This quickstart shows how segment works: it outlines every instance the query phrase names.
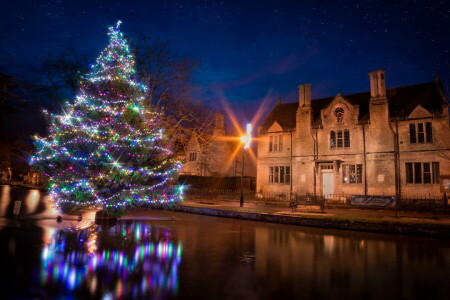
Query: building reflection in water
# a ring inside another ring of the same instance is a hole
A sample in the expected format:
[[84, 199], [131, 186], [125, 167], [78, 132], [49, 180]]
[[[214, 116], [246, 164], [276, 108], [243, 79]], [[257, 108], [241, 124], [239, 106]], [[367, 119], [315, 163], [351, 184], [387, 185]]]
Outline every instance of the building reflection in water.
[[8, 185], [2, 185], [1, 187], [0, 185], [1, 190], [0, 205], [0, 216], [5, 216], [6, 214], [7, 208], [10, 203], [10, 197], [11, 187]]
[[100, 225], [81, 231], [76, 234], [63, 231], [59, 231], [54, 234], [50, 243], [45, 246], [42, 252], [40, 279], [42, 284], [57, 294], [61, 295], [70, 292], [81, 296], [88, 291], [90, 297], [98, 297], [102, 295], [108, 295], [114, 298], [156, 298], [176, 295], [178, 288], [178, 269], [182, 254], [182, 244], [174, 241], [166, 228], [155, 228], [148, 224], [137, 222], [120, 222], [109, 228]]
[[[450, 258], [448, 247], [444, 247], [439, 240], [416, 239], [405, 236], [393, 236], [389, 239], [385, 236], [375, 234], [363, 233], [341, 232], [337, 231], [332, 234], [318, 234], [314, 231], [281, 230], [261, 227], [255, 229], [255, 248], [256, 254], [255, 271], [259, 276], [267, 278], [269, 290], [271, 278], [275, 281], [274, 288], [279, 289], [281, 285], [286, 285], [285, 296], [302, 295], [308, 295], [312, 298], [322, 298], [328, 295], [345, 296], [352, 298], [364, 298], [368, 295], [377, 295], [383, 298], [439, 298], [445, 294]], [[431, 277], [430, 270], [434, 273]]]

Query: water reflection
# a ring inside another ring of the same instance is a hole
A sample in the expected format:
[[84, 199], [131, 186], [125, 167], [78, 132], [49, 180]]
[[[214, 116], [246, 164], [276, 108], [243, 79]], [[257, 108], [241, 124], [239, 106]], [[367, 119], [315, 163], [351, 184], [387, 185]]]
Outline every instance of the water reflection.
[[38, 189], [26, 189], [18, 187], [12, 187], [8, 185], [0, 186], [1, 193], [0, 200], [0, 217], [5, 217], [10, 218], [15, 216], [13, 215], [14, 203], [20, 200], [21, 204], [19, 215], [20, 216], [54, 215], [57, 214], [50, 202], [50, 199], [46, 196]]
[[[317, 234], [317, 231], [281, 230], [260, 227], [255, 229], [256, 273], [260, 276], [264, 276], [270, 281], [277, 281], [286, 288], [283, 293], [287, 297], [302, 295], [314, 298], [325, 298], [330, 295], [337, 297], [348, 297], [352, 299], [373, 298], [399, 298], [403, 299], [430, 298], [436, 299], [445, 298], [448, 291], [447, 285], [450, 263], [450, 250], [448, 241], [431, 239], [416, 239], [409, 237], [393, 236], [389, 239], [382, 235], [325, 230], [324, 234]], [[279, 283], [275, 288], [280, 290]]]
[[[64, 220], [72, 219], [76, 218], [73, 216], [65, 215], [58, 211], [51, 198], [44, 192], [40, 190], [17, 187], [16, 186], [2, 185], [0, 188], [0, 217], [6, 217], [4, 218], [12, 219], [17, 216], [13, 214], [15, 202], [20, 200], [21, 204], [18, 218], [37, 219], [55, 219], [58, 215], [62, 215]], [[83, 212], [83, 219], [93, 219], [94, 211]]]
[[[28, 217], [50, 200], [30, 190], [2, 187], [0, 208], [8, 217], [0, 220], [0, 298], [13, 299], [134, 299], [324, 299], [328, 298], [357, 299], [447, 299], [450, 292], [450, 287], [447, 283], [450, 266], [450, 241], [442, 239], [430, 239], [313, 228], [243, 221], [179, 213], [171, 211], [146, 211], [142, 213], [155, 218], [145, 221], [121, 221], [111, 225], [97, 225], [76, 233], [60, 229], [73, 227], [71, 221], [66, 219], [60, 224], [53, 218]], [[26, 202], [26, 214], [16, 222], [9, 217], [15, 199]]]
[[157, 299], [176, 294], [178, 287], [178, 268], [181, 260], [182, 250], [181, 243], [174, 241], [171, 237], [168, 230], [163, 228], [155, 228], [148, 224], [137, 222], [120, 222], [109, 228], [102, 226], [95, 226], [75, 234], [64, 231], [58, 231], [53, 237], [51, 241], [42, 251], [40, 277], [41, 283], [56, 296], [69, 293], [82, 294], [89, 290], [90, 297], [97, 298], [103, 295], [108, 295], [113, 298], [138, 298]]

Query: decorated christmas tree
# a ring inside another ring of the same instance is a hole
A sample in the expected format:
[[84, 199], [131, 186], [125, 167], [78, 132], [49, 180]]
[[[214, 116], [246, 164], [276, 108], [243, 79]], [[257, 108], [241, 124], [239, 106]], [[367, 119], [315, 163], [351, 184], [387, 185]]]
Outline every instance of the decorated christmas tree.
[[183, 187], [174, 185], [182, 165], [175, 158], [161, 122], [162, 115], [143, 105], [147, 88], [136, 80], [134, 59], [127, 42], [119, 28], [120, 20], [115, 27], [109, 27], [109, 43], [97, 59], [96, 64], [91, 67], [91, 72], [82, 78], [79, 91], [74, 102], [64, 104], [62, 114], [51, 114], [46, 112], [49, 122], [48, 137], [36, 137], [35, 144], [37, 149], [31, 160], [31, 165], [48, 176], [50, 194], [59, 208], [64, 212], [72, 212], [86, 208], [101, 208], [108, 214], [120, 216], [129, 208], [137, 206], [167, 206], [181, 201], [183, 197]]

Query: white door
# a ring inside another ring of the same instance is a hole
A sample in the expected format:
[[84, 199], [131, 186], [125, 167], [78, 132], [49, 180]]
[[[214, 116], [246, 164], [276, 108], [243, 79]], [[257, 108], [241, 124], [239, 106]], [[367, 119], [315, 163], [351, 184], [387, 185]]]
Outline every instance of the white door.
[[331, 173], [322, 173], [322, 181], [323, 195], [327, 198], [332, 197], [332, 195], [334, 192], [334, 174], [330, 172]]

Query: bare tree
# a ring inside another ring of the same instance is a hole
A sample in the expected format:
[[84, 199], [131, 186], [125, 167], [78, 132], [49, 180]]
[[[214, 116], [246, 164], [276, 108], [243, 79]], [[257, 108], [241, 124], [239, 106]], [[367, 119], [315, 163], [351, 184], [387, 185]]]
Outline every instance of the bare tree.
[[28, 150], [29, 147], [22, 141], [24, 139], [20, 126], [23, 123], [17, 115], [18, 113], [23, 112], [30, 108], [29, 104], [30, 100], [25, 96], [31, 85], [26, 82], [22, 81], [13, 76], [7, 75], [0, 72], [0, 169], [10, 167], [14, 157], [14, 161], [16, 161], [17, 156], [21, 157], [23, 152]]
[[153, 39], [141, 33], [133, 35], [132, 46], [135, 52], [138, 73], [143, 81], [147, 86], [149, 90], [147, 95], [146, 104], [164, 113], [167, 122], [166, 126], [179, 144], [180, 148], [184, 149], [189, 137], [196, 135], [202, 144], [208, 142], [211, 138], [214, 121], [214, 114], [212, 110], [208, 108], [198, 99], [194, 99], [194, 93], [195, 87], [191, 77], [198, 64], [191, 59], [173, 54], [167, 44], [162, 41]]
[[[173, 54], [167, 44], [159, 40], [152, 39], [144, 34], [135, 34], [131, 39], [131, 46], [134, 50], [138, 78], [147, 85], [148, 89], [146, 104], [164, 114], [165, 127], [175, 142], [175, 151], [183, 153], [189, 137], [195, 134], [202, 140], [206, 141], [210, 138], [214, 120], [214, 113], [198, 99], [194, 98], [195, 87], [191, 76], [198, 64], [190, 59]], [[58, 103], [65, 98], [73, 97], [77, 90], [81, 74], [88, 73], [88, 58], [78, 53], [71, 48], [59, 54], [50, 54], [41, 61], [41, 65], [37, 70], [41, 76], [39, 82], [42, 96], [47, 98], [48, 103], [46, 106]]]
[[48, 108], [56, 107], [63, 99], [72, 97], [76, 94], [82, 74], [88, 73], [88, 59], [86, 55], [82, 55], [78, 53], [73, 48], [69, 48], [60, 53], [51, 53], [46, 55], [40, 62], [40, 66], [33, 69], [38, 76], [36, 80], [35, 91], [43, 101], [42, 105], [46, 106]]

